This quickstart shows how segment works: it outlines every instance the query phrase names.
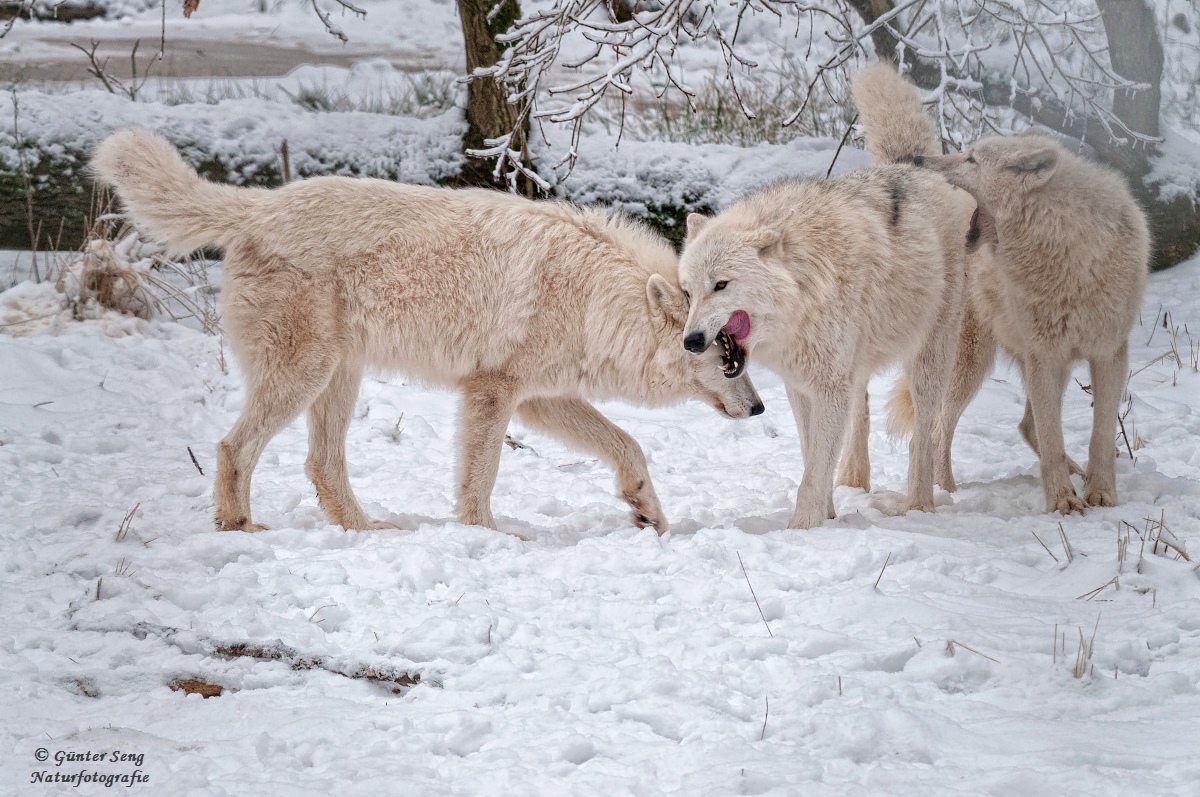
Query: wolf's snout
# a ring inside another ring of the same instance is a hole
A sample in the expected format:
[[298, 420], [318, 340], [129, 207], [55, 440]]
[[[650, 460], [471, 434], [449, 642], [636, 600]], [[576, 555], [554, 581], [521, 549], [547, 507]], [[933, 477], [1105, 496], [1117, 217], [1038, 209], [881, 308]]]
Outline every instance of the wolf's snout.
[[914, 155], [912, 158], [912, 163], [916, 166], [920, 167], [925, 165], [925, 157], [921, 155]]
[[760, 415], [765, 412], [765, 405], [760, 401], [755, 403], [752, 407], [750, 411], [750, 416], [752, 417]]
[[703, 353], [708, 347], [708, 342], [705, 335], [702, 331], [697, 331], [685, 336], [683, 344], [685, 349], [694, 353]]

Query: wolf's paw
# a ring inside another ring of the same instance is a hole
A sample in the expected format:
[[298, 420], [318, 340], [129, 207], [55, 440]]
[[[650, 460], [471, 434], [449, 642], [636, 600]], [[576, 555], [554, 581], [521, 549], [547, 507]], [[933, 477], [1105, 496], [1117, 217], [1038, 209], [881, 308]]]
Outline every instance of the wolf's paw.
[[1088, 506], [1097, 507], [1112, 507], [1117, 505], [1117, 495], [1114, 487], [1085, 486], [1085, 495], [1084, 499]]
[[919, 501], [909, 501], [906, 507], [906, 512], [917, 511], [932, 513], [935, 511], [935, 504], [931, 501], [921, 500]]
[[827, 520], [837, 517], [828, 506], [820, 506], [826, 502], [822, 502], [814, 507], [804, 507], [798, 506], [789, 522], [788, 527], [792, 529], [810, 529], [821, 525]]
[[242, 518], [231, 521], [217, 521], [215, 525], [218, 531], [243, 531], [251, 533], [268, 530], [268, 526], [264, 524], [250, 522], [248, 519]]
[[957, 492], [957, 484], [952, 472], [948, 469], [936, 468], [935, 470], [934, 483], [949, 493]]
[[870, 492], [870, 467], [861, 463], [856, 462], [843, 465], [839, 470], [837, 480], [837, 485], [858, 488]]
[[643, 481], [632, 491], [623, 493], [622, 497], [632, 509], [632, 517], [634, 525], [639, 528], [653, 527], [660, 536], [668, 530], [668, 523], [662, 512], [657, 499], [653, 492], [647, 489]]
[[1086, 506], [1085, 501], [1077, 496], [1072, 491], [1049, 499], [1047, 503], [1047, 512], [1056, 512], [1066, 515], [1078, 512], [1082, 513]]
[[345, 526], [347, 530], [361, 531], [368, 530], [401, 530], [401, 526], [390, 522], [373, 520], [368, 519], [352, 526]]

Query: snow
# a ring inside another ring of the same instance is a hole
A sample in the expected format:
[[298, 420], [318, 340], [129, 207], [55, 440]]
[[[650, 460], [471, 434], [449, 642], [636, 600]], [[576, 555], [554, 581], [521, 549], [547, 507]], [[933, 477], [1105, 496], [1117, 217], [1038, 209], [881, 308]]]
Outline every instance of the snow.
[[[601, 409], [642, 444], [672, 531], [665, 539], [634, 528], [603, 464], [515, 424], [510, 431], [527, 448], [504, 449], [493, 501], [499, 533], [452, 521], [456, 396], [385, 374], [364, 380], [348, 440], [351, 481], [369, 514], [404, 526], [405, 531], [348, 533], [328, 524], [303, 473], [307, 433], [299, 419], [270, 444], [254, 476], [253, 509], [272, 530], [254, 534], [212, 530], [214, 448], [240, 412], [244, 387], [224, 345], [193, 321], [143, 320], [92, 309], [79, 322], [53, 285], [22, 282], [0, 295], [0, 794], [61, 794], [63, 784], [31, 783], [32, 772], [149, 775], [143, 794], [535, 795], [1192, 794], [1200, 777], [1200, 573], [1196, 570], [1200, 509], [1200, 344], [1200, 257], [1151, 277], [1141, 322], [1131, 333], [1132, 399], [1117, 472], [1121, 506], [1063, 518], [1045, 514], [1035, 458], [1016, 433], [1024, 398], [1014, 370], [1002, 365], [966, 412], [954, 444], [959, 493], [937, 493], [938, 512], [903, 514], [908, 449], [883, 435], [882, 405], [894, 375], [872, 381], [872, 491], [836, 490], [837, 519], [811, 531], [786, 531], [803, 465], [783, 386], [770, 373], [754, 373], [768, 411], [754, 420], [726, 421], [699, 403], [655, 411], [612, 402]], [[128, 102], [93, 90], [64, 97], [20, 90], [22, 136], [81, 152], [111, 128], [144, 123], [216, 156], [232, 172], [276, 162], [279, 141], [288, 137], [294, 170], [400, 161], [400, 179], [430, 183], [457, 167], [461, 113], [414, 119], [358, 113], [309, 114], [289, 102], [255, 97], [199, 107]], [[838, 142], [813, 138], [748, 149], [623, 140], [594, 126], [580, 143], [579, 165], [558, 190], [579, 202], [614, 200], [636, 215], [666, 205], [718, 208], [764, 181], [792, 174], [824, 174]], [[270, 3], [267, 15], [246, 14], [246, 0], [204, 0], [192, 20], [171, 30], [198, 40], [229, 36], [329, 53], [346, 49], [318, 28], [307, 2]], [[396, 46], [460, 58], [450, 1], [370, 3], [368, 21], [334, 17], [364, 54]], [[334, 85], [363, 97], [398, 80], [396, 69], [374, 60], [357, 68], [303, 67], [272, 86]], [[129, 0], [123, 19], [72, 24], [72, 38], [157, 38], [159, 6]], [[1072, 381], [1063, 410], [1068, 452], [1083, 460], [1092, 419], [1087, 396]], [[22, 22], [0, 44], [0, 55], [69, 48]], [[185, 696], [168, 685], [191, 677], [224, 687], [219, 697]], [[1192, 561], [1151, 542], [1161, 517]], [[0, 275], [28, 273], [28, 259], [0, 255]], [[1185, 161], [1192, 133], [1182, 130], [1166, 147]], [[835, 171], [863, 165], [863, 152], [844, 149]], [[105, 761], [55, 761], [55, 753], [105, 753]], [[1093, 657], [1079, 679], [1070, 672], [1090, 639]], [[8, 129], [0, 130], [0, 158], [14, 156]], [[556, 160], [564, 152], [561, 132], [550, 132]], [[143, 757], [114, 763], [113, 751]]]
[[[967, 411], [954, 447], [961, 491], [938, 495], [938, 512], [902, 514], [907, 449], [880, 433], [888, 374], [873, 382], [873, 491], [836, 490], [838, 518], [811, 532], [785, 530], [802, 467], [793, 422], [779, 381], [756, 373], [768, 412], [751, 421], [726, 421], [698, 403], [660, 411], [609, 403], [602, 410], [642, 443], [673, 531], [665, 539], [633, 528], [602, 464], [515, 424], [511, 432], [529, 448], [504, 451], [493, 501], [500, 533], [452, 521], [455, 396], [391, 377], [365, 380], [349, 435], [350, 476], [368, 512], [408, 531], [347, 533], [326, 523], [303, 473], [307, 431], [298, 420], [271, 443], [255, 475], [252, 504], [269, 531], [253, 534], [213, 531], [211, 485], [214, 448], [242, 406], [241, 379], [224, 369], [221, 341], [184, 324], [114, 315], [74, 322], [52, 286], [24, 283], [0, 295], [0, 534], [3, 538], [0, 625], [0, 792], [57, 794], [62, 785], [29, 784], [32, 771], [131, 774], [131, 763], [37, 763], [35, 750], [140, 753], [152, 794], [340, 793], [428, 795], [543, 794], [1183, 794], [1200, 778], [1194, 752], [1200, 740], [1200, 581], [1194, 565], [1132, 535], [1123, 568], [1117, 563], [1119, 524], [1163, 518], [1193, 560], [1200, 521], [1200, 376], [1193, 369], [1183, 324], [1200, 318], [1200, 258], [1152, 276], [1141, 323], [1131, 333], [1132, 363], [1139, 369], [1173, 347], [1160, 321], [1169, 312], [1183, 366], [1162, 360], [1134, 375], [1128, 430], [1141, 447], [1117, 462], [1121, 506], [1063, 518], [1043, 513], [1035, 460], [1015, 431], [1024, 399], [1014, 376], [1002, 367]], [[1081, 459], [1091, 423], [1087, 397], [1073, 386], [1064, 403], [1068, 450]], [[172, 691], [167, 684], [188, 677], [222, 685], [225, 694], [208, 699]], [[1084, 677], [1072, 677], [1081, 636], [1095, 647]], [[416, 687], [353, 676], [420, 676]], [[261, 657], [220, 655], [239, 644]], [[1068, 563], [1058, 523], [1075, 554]]]

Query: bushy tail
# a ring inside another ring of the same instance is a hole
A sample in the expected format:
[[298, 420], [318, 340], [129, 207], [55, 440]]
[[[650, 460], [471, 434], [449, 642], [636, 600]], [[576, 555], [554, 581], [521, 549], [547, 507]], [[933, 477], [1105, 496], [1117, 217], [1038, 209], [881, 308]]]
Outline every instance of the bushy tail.
[[159, 135], [144, 129], [126, 129], [111, 134], [96, 147], [91, 160], [91, 168], [98, 180], [115, 188], [129, 218], [140, 230], [156, 241], [166, 245], [171, 255], [179, 256], [206, 246], [226, 246], [231, 243], [240, 224], [248, 215], [262, 191], [212, 183], [201, 178], [182, 158], [171, 144]]
[[867, 149], [875, 165], [910, 161], [913, 155], [931, 155], [936, 154], [933, 122], [922, 106], [920, 98], [914, 86], [906, 80], [890, 64], [876, 63], [857, 73], [852, 80], [851, 92], [865, 132]]
[[887, 417], [887, 430], [889, 435], [900, 438], [908, 437], [912, 432], [915, 426], [915, 413], [909, 384], [906, 377], [902, 373], [891, 391], [886, 407]]

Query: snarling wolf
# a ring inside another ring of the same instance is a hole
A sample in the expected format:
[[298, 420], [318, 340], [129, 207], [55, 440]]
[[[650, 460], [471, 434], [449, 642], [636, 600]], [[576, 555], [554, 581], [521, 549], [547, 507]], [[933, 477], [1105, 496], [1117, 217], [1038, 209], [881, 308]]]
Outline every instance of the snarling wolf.
[[597, 456], [615, 468], [620, 495], [632, 506], [635, 524], [667, 529], [640, 446], [590, 406], [590, 400], [619, 399], [656, 407], [699, 398], [734, 419], [757, 414], [764, 408], [747, 376], [729, 377], [717, 351], [699, 361], [678, 346], [689, 305], [678, 284], [676, 254], [667, 242], [635, 222], [558, 202], [536, 202], [500, 192], [422, 187], [372, 179], [320, 177], [269, 190], [220, 185], [199, 178], [166, 140], [146, 130], [125, 130], [107, 137], [93, 154], [92, 170], [115, 189], [134, 225], [178, 255], [211, 245], [224, 249], [223, 322], [247, 381], [246, 407], [231, 431], [217, 446], [216, 522], [221, 529], [256, 529], [250, 514], [250, 477], [266, 443], [302, 412], [307, 412], [310, 439], [306, 468], [329, 519], [350, 530], [389, 526], [366, 516], [350, 488], [345, 457], [345, 437], [364, 368], [395, 371], [461, 392], [456, 513], [462, 523], [496, 527], [489, 501], [510, 416]]
[[[938, 455], [937, 482], [954, 490], [949, 449], [954, 427], [993, 364], [998, 344], [1018, 365], [1028, 398], [1019, 431], [1038, 456], [1047, 511], [1074, 512], [1089, 506], [1116, 505], [1115, 444], [1118, 415], [1128, 376], [1128, 337], [1141, 303], [1147, 276], [1150, 240], [1145, 218], [1120, 175], [1070, 152], [1042, 134], [984, 138], [959, 155], [918, 157], [916, 162], [970, 193], [995, 231], [994, 256], [972, 259], [968, 283], [968, 310], [940, 423], [947, 431]], [[1065, 455], [1061, 423], [1062, 402], [1072, 364], [1082, 359], [1089, 363], [1094, 411], [1086, 472]], [[1069, 477], [1072, 472], [1084, 475], [1084, 496], [1077, 495]], [[892, 404], [904, 415], [905, 385], [900, 385]]]
[[[834, 465], [850, 422], [854, 428], [839, 472], [841, 482], [868, 486], [866, 385], [871, 375], [890, 363], [901, 362], [912, 386], [916, 427], [910, 446], [908, 508], [932, 512], [933, 429], [958, 334], [967, 239], [974, 202], [939, 176], [911, 165], [912, 155], [933, 153], [933, 125], [916, 101], [896, 107], [866, 126], [868, 147], [877, 166], [830, 180], [785, 180], [743, 197], [714, 218], [691, 214], [679, 274], [691, 305], [682, 341], [688, 350], [703, 355], [718, 338], [737, 363], [752, 358], [782, 376], [798, 424], [805, 466], [790, 527], [811, 528], [834, 516], [832, 494]], [[854, 88], [856, 100], [874, 87], [860, 77]]]

